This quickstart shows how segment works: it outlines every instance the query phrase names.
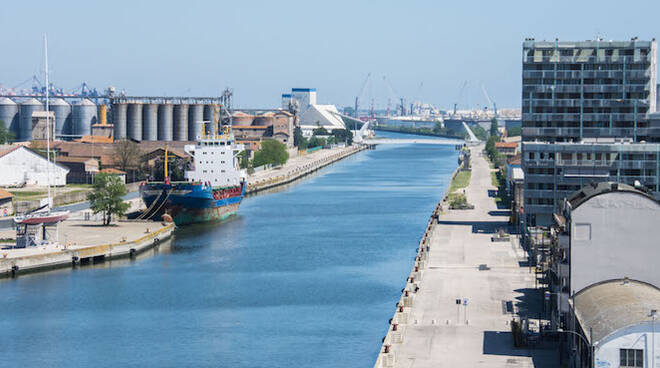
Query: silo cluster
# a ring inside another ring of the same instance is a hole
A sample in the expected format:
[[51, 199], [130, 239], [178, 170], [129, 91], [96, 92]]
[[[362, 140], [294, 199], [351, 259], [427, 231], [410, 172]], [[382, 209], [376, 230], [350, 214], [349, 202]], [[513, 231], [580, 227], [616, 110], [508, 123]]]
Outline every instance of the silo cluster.
[[[97, 105], [86, 99], [79, 100], [72, 105], [63, 99], [55, 97], [49, 100], [49, 111], [53, 112], [56, 138], [72, 139], [91, 134], [91, 125], [97, 123]], [[30, 98], [19, 100], [15, 100], [5, 97], [0, 97], [0, 120], [4, 122], [4, 127], [14, 134], [15, 140], [20, 141], [28, 141], [32, 139], [33, 121], [33, 112], [45, 111], [45, 103], [35, 98]]]
[[115, 139], [130, 139], [140, 141], [192, 141], [202, 134], [202, 121], [213, 121], [215, 105], [196, 103], [174, 103], [167, 101], [157, 103], [145, 101], [122, 101], [113, 103], [111, 107]]
[[[88, 99], [68, 100], [54, 96], [49, 102], [49, 110], [53, 112], [56, 138], [63, 139], [75, 139], [92, 134], [92, 124], [114, 124], [114, 138], [141, 141], [192, 141], [202, 134], [202, 121], [213, 121], [216, 117], [215, 104], [203, 103], [197, 100], [175, 100], [163, 99], [158, 101], [150, 98], [144, 100], [115, 100], [109, 107], [103, 104], [97, 105]], [[5, 128], [13, 133], [17, 141], [28, 141], [32, 139], [32, 113], [45, 110], [44, 102], [34, 98], [24, 98], [20, 99], [4, 97], [0, 97], [0, 120]], [[207, 124], [208, 131], [211, 124]]]

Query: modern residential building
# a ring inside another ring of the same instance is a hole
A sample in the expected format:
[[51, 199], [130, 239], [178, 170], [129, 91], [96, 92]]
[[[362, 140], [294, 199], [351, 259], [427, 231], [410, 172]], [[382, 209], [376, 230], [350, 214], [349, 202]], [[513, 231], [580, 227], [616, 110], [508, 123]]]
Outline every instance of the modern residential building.
[[657, 85], [657, 48], [655, 40], [643, 41], [634, 38], [629, 41], [607, 41], [599, 40], [575, 42], [561, 41], [537, 41], [527, 38], [523, 43], [522, 114], [522, 166], [525, 173], [525, 221], [527, 226], [548, 225], [552, 223], [552, 217], [562, 200], [578, 189], [594, 181], [615, 181], [632, 184], [636, 181], [660, 196], [660, 116], [653, 117], [656, 107]]

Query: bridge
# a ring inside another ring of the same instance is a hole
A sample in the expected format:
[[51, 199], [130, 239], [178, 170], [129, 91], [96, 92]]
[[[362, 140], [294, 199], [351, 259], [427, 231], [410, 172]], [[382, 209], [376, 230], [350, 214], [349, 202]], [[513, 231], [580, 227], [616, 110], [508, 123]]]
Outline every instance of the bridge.
[[444, 139], [422, 138], [384, 138], [375, 137], [371, 138], [366, 138], [361, 141], [362, 143], [371, 144], [421, 144], [444, 145], [449, 145], [451, 146], [462, 145], [466, 143], [466, 141], [459, 139]]

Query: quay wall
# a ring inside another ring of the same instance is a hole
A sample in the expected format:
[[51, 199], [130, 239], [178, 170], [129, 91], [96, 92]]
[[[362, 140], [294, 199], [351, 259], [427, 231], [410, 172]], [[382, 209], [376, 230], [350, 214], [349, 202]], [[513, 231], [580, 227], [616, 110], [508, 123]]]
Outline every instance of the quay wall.
[[132, 257], [153, 247], [157, 246], [162, 241], [171, 237], [176, 225], [170, 223], [159, 229], [131, 241], [124, 241], [117, 243], [64, 247], [46, 251], [42, 253], [8, 258], [8, 252], [0, 250], [0, 277], [14, 277], [19, 274], [46, 270], [63, 267], [74, 267], [82, 263], [125, 257]]
[[253, 182], [248, 181], [248, 184], [246, 190], [246, 194], [252, 194], [279, 186], [287, 184], [316, 171], [322, 168], [368, 148], [368, 145], [355, 145], [349, 147], [346, 149], [333, 155], [319, 159], [285, 174], [274, 176]]

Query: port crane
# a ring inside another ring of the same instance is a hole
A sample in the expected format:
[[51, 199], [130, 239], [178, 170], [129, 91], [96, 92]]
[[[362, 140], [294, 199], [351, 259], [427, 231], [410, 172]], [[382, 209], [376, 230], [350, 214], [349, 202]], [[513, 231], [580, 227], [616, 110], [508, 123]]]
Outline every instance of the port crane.
[[468, 82], [466, 79], [460, 88], [458, 97], [455, 103], [454, 102], [453, 114], [456, 115], [457, 111], [457, 106], [458, 104], [461, 100], [463, 96], [465, 90], [468, 84]]

